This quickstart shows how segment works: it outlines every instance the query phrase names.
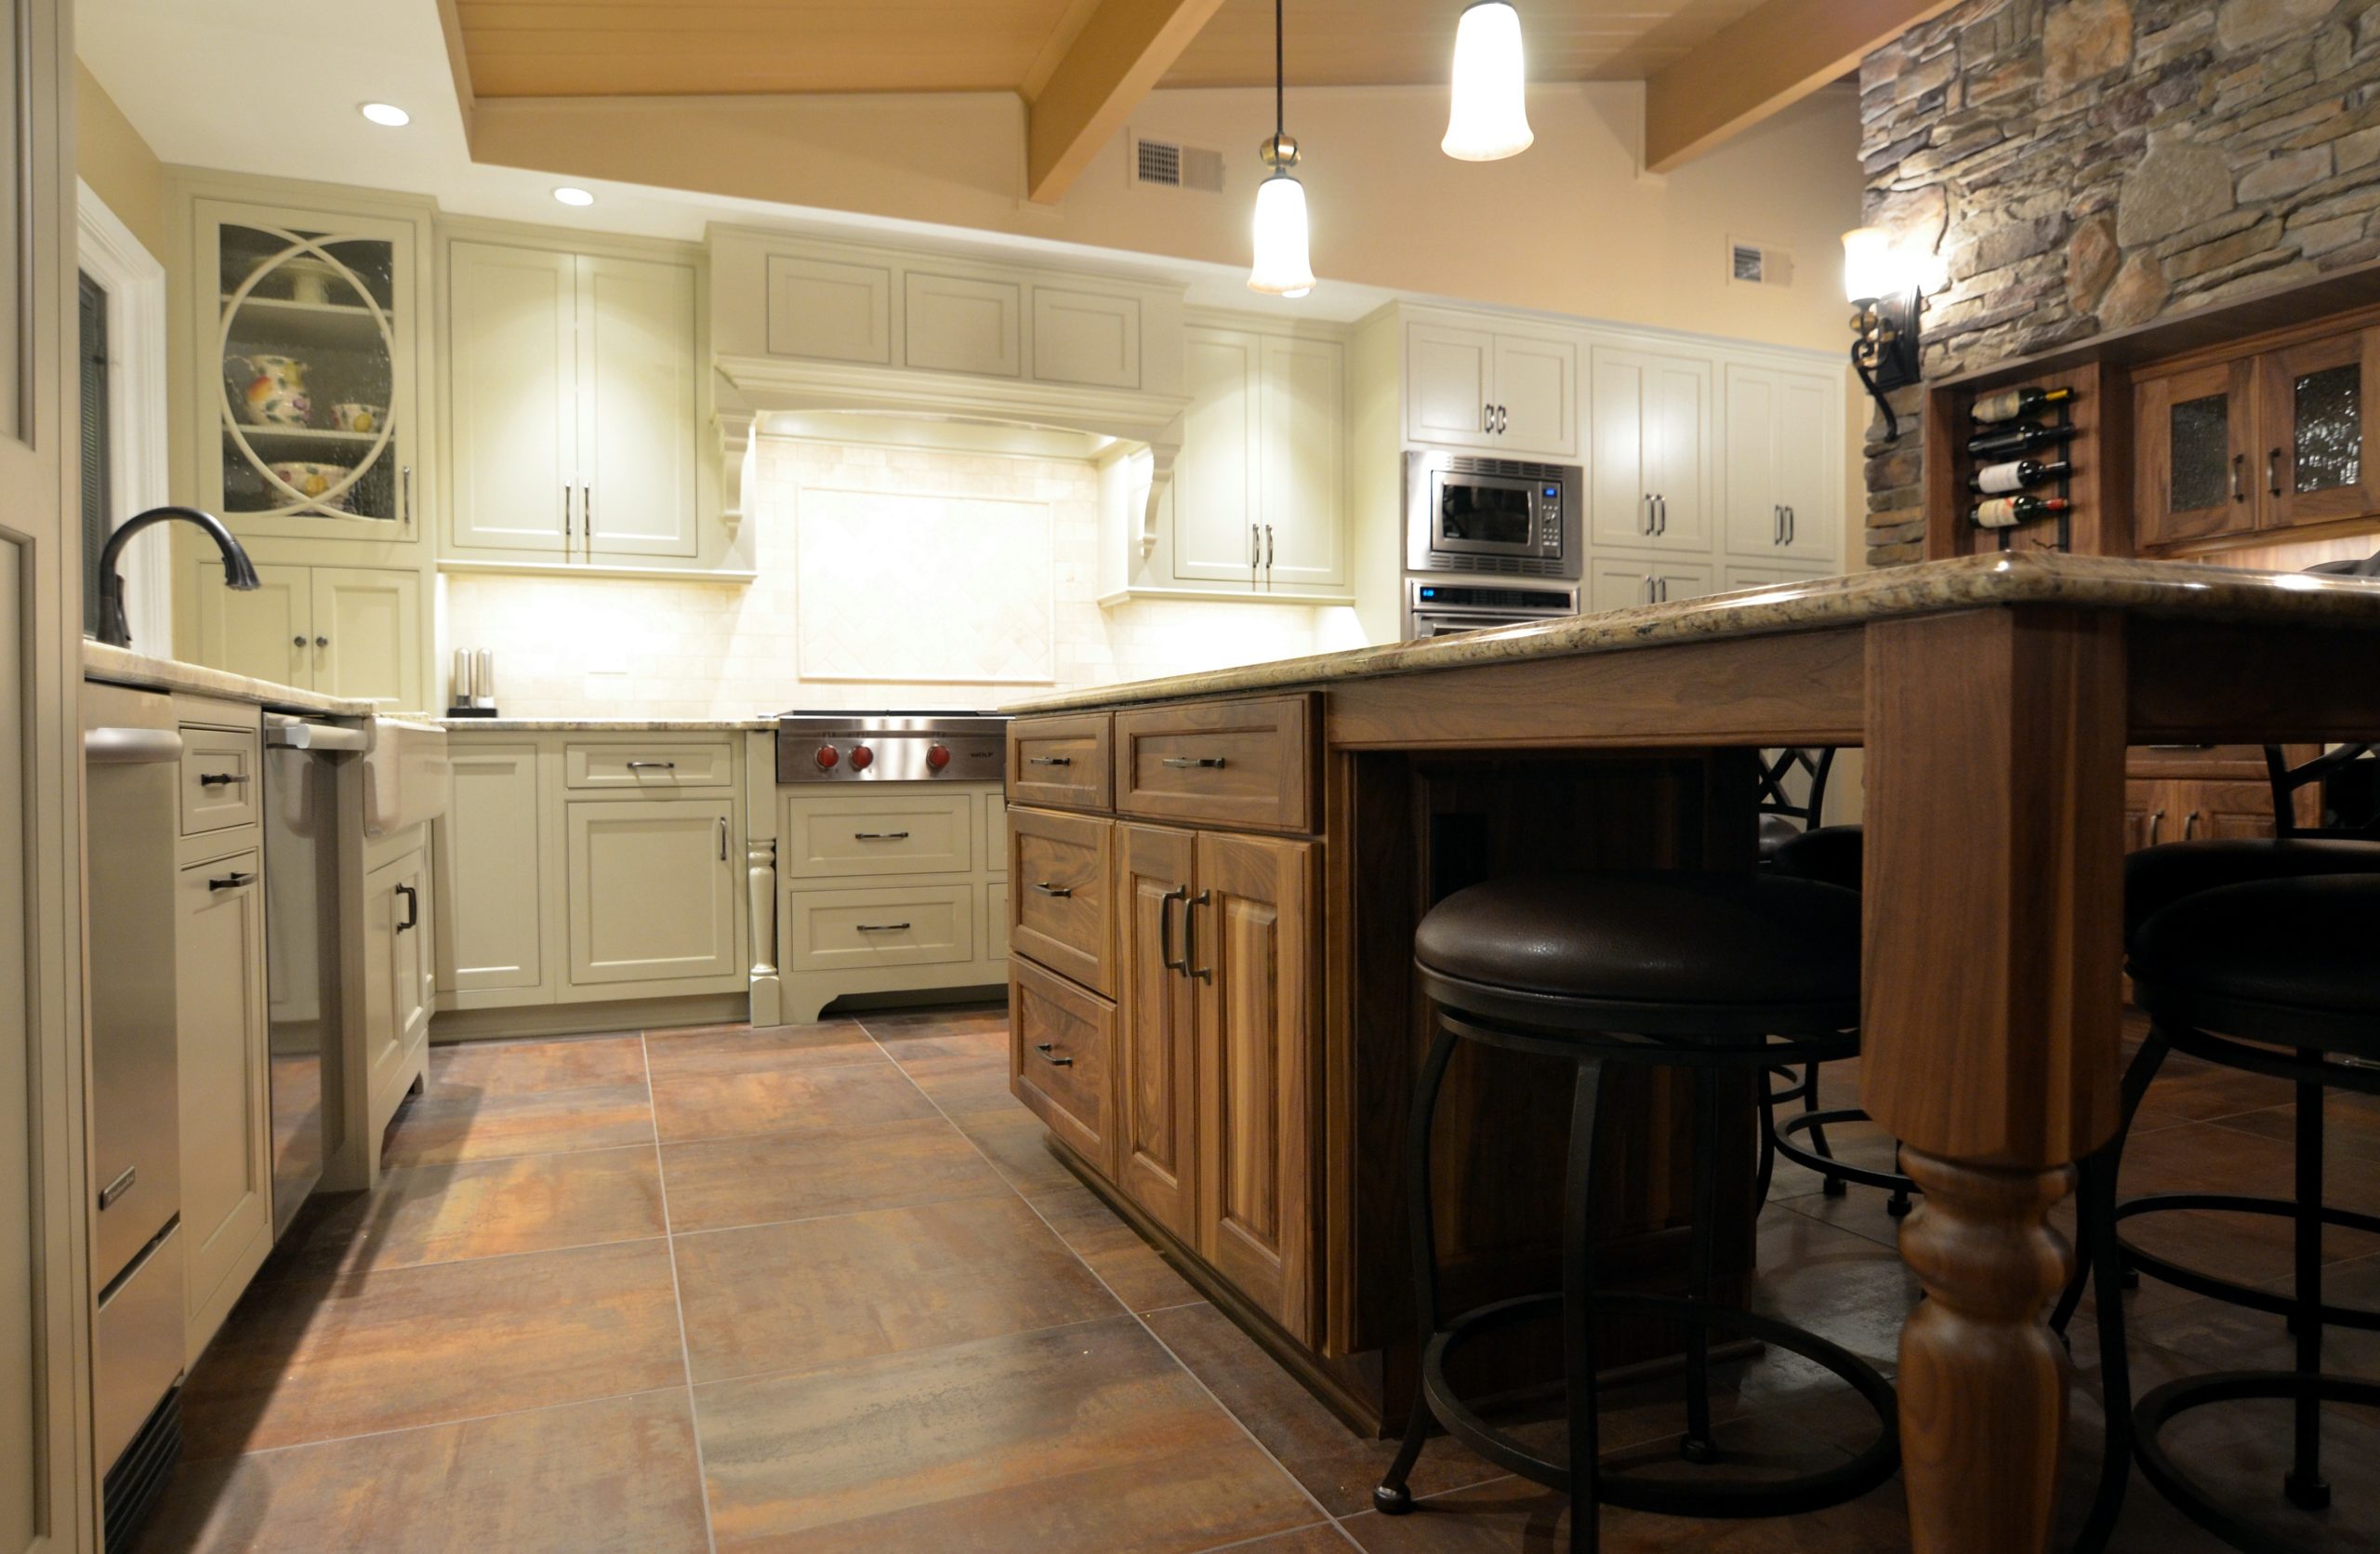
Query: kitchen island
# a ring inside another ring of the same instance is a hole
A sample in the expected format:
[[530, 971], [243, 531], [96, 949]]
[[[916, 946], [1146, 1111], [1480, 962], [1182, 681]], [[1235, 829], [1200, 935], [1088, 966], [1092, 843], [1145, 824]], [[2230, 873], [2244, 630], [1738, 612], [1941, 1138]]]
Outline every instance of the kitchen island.
[[[1012, 1088], [1051, 1124], [1052, 1147], [1316, 1391], [1361, 1424], [1400, 1421], [1412, 1365], [1395, 1149], [1427, 1026], [1410, 971], [1412, 926], [1430, 903], [1473, 880], [1532, 869], [1603, 865], [1751, 868], [1754, 750], [1787, 745], [1865, 747], [1864, 1100], [1925, 1192], [1900, 1247], [1929, 1296], [1905, 1326], [1897, 1387], [1914, 1547], [1999, 1554], [2046, 1547], [2067, 1408], [2069, 1362], [2041, 1320], [2072, 1257], [2045, 1217], [2117, 1121], [2124, 751], [2130, 744], [2354, 740], [2380, 729], [2380, 590], [2353, 580], [2044, 554], [1980, 557], [1049, 697], [1018, 707], [1010, 737]], [[1541, 1272], [1548, 1198], [1519, 1188], [1561, 1127], [1529, 1094], [1478, 1075], [1449, 1087], [1439, 1137], [1442, 1272], [1452, 1310]], [[1677, 1097], [1651, 1097], [1606, 1228], [1642, 1255], [1598, 1266], [1655, 1276], [1679, 1236], [1673, 1176], [1661, 1170]]]

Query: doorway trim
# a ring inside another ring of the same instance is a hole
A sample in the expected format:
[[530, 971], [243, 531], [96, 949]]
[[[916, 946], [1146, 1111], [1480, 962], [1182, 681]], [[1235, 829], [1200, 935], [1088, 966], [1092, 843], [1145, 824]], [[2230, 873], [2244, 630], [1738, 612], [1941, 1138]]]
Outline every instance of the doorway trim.
[[[90, 188], [77, 179], [77, 260], [109, 294], [111, 484], [119, 511], [113, 523], [167, 500], [168, 471], [166, 277], [164, 266]], [[126, 551], [126, 608], [137, 647], [153, 657], [172, 657], [172, 569], [169, 535], [162, 525], [134, 539]]]

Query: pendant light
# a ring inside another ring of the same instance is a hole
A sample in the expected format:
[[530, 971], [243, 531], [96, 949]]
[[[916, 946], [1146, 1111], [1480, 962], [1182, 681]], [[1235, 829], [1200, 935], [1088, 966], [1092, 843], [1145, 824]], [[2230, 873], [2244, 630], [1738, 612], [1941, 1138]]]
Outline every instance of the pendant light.
[[1493, 161], [1518, 154], [1534, 143], [1526, 111], [1526, 67], [1519, 16], [1510, 0], [1475, 0], [1460, 18], [1454, 58], [1450, 118], [1441, 148], [1451, 157], [1468, 161]]
[[1275, 135], [1260, 145], [1260, 157], [1273, 172], [1259, 187], [1253, 219], [1253, 262], [1248, 286], [1253, 291], [1293, 299], [1306, 297], [1316, 284], [1309, 258], [1309, 224], [1304, 191], [1291, 171], [1301, 158], [1297, 143], [1284, 133], [1284, 64], [1282, 36], [1282, 0], [1276, 0], [1276, 123]]

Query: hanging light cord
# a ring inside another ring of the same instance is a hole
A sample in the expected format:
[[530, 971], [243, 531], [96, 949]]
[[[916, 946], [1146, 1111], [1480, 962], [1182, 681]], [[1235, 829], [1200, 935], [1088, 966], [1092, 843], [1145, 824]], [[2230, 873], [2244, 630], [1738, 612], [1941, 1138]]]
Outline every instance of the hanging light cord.
[[1276, 0], [1276, 145], [1285, 135], [1285, 60], [1283, 35], [1283, 10], [1285, 0]]

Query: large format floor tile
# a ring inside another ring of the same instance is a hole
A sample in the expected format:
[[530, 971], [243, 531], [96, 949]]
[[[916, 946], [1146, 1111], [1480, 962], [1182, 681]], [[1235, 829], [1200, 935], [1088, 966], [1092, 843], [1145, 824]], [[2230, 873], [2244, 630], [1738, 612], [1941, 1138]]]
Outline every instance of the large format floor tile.
[[1012, 1197], [943, 1203], [679, 1237], [676, 1245], [689, 1358], [696, 1382], [844, 1361], [1080, 1322], [1116, 1312], [1116, 1303], [1038, 1217]]
[[1198, 1301], [1204, 1297], [1157, 1251], [1079, 1182], [1069, 1180], [1047, 1193], [1037, 1193], [1028, 1200], [1077, 1255], [1134, 1312], [1146, 1312]]
[[632, 1082], [530, 1090], [487, 1090], [433, 1080], [427, 1093], [404, 1104], [390, 1133], [383, 1157], [387, 1167], [400, 1167], [649, 1144], [654, 1139], [652, 1109], [641, 1069]]
[[1319, 1516], [1313, 1503], [1135, 1321], [1123, 1315], [1104, 1322], [800, 1373], [696, 1388], [696, 1411], [720, 1550], [799, 1549], [804, 1554], [913, 1549], [1041, 1554], [1183, 1554], [1313, 1523]]
[[193, 1458], [258, 1450], [653, 1389], [683, 1382], [684, 1371], [668, 1244], [656, 1240], [367, 1273], [345, 1278], [282, 1281], [252, 1286], [192, 1375], [185, 1400], [187, 1440]]
[[432, 1047], [429, 1062], [430, 1093], [465, 1089], [486, 1094], [519, 1095], [540, 1091], [642, 1084], [644, 1077], [645, 1049], [639, 1035], [470, 1043]]
[[683, 1233], [970, 1198], [1008, 1195], [1012, 1190], [972, 1142], [939, 1116], [851, 1126], [824, 1126], [798, 1132], [666, 1145], [661, 1149], [672, 1229]]
[[857, 1022], [840, 1020], [796, 1026], [734, 1027], [693, 1031], [654, 1033], [646, 1039], [650, 1073], [655, 1079], [694, 1073], [747, 1073], [883, 1061], [883, 1055]]
[[749, 1071], [698, 1070], [654, 1075], [652, 1105], [663, 1142], [737, 1136], [936, 1116], [936, 1109], [896, 1066], [873, 1054], [866, 1061], [830, 1066], [773, 1066]]
[[654, 1147], [644, 1146], [412, 1167], [385, 1172], [377, 1190], [323, 1201], [295, 1224], [261, 1277], [291, 1277], [364, 1271], [651, 1238], [664, 1234], [659, 1168]]
[[319, 1554], [331, 1550], [372, 1550], [376, 1554], [453, 1554], [460, 1549], [518, 1554], [700, 1554], [708, 1547], [689, 1397], [673, 1389], [266, 1452], [191, 1466], [178, 1477], [141, 1547], [146, 1551], [188, 1550], [194, 1554]]
[[1078, 1184], [1073, 1175], [1051, 1154], [1045, 1142], [1047, 1130], [1041, 1121], [1012, 1098], [1004, 1105], [980, 1111], [951, 1114], [951, 1120], [991, 1161], [997, 1170], [1019, 1191], [1032, 1196]]

